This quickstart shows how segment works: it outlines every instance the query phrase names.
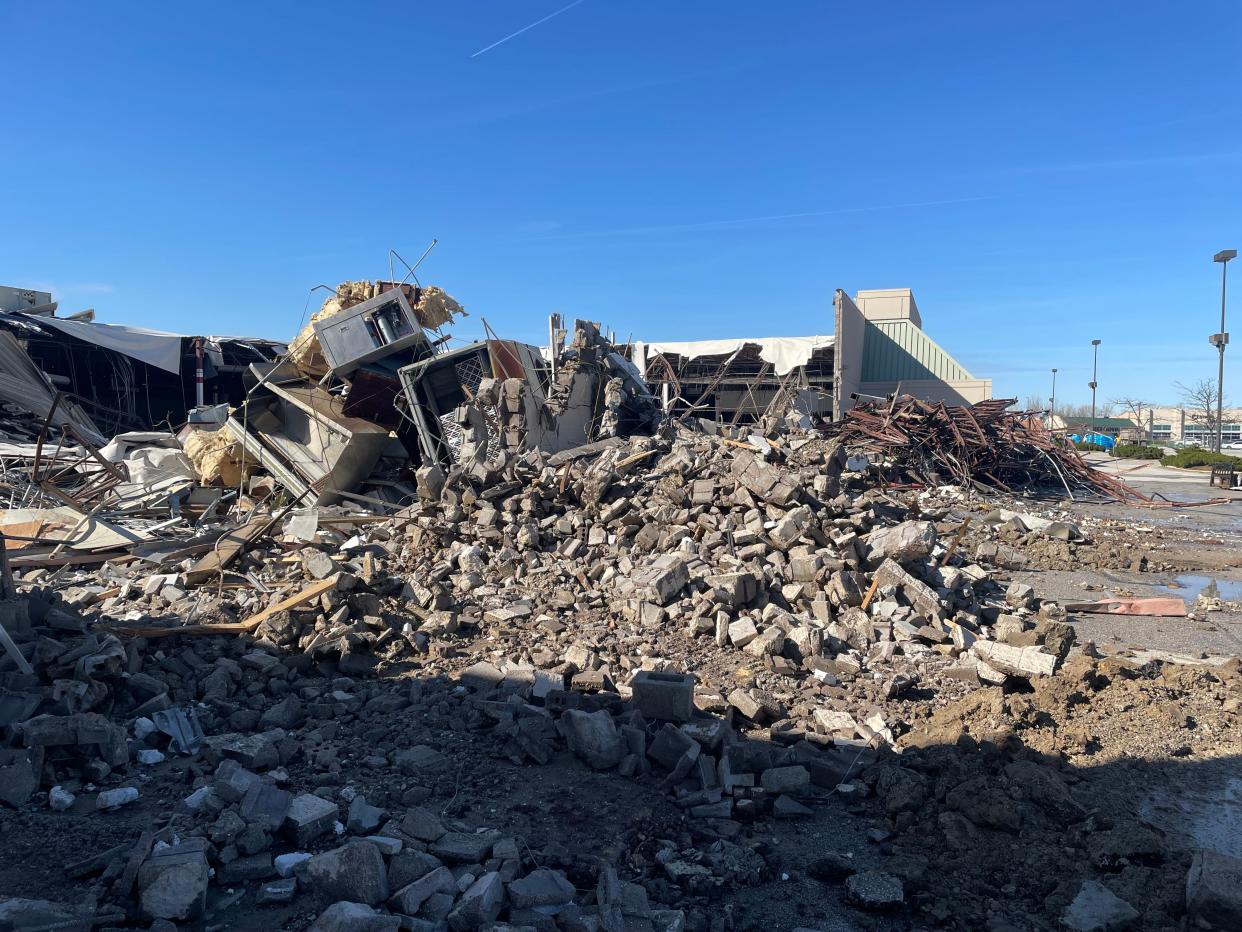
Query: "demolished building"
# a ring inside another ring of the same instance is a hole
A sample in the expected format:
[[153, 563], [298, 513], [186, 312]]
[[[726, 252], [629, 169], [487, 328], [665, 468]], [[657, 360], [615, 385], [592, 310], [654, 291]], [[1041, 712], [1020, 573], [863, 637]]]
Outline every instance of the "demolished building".
[[72, 396], [106, 435], [160, 425], [180, 425], [186, 421], [190, 411], [200, 405], [239, 404], [244, 397], [242, 375], [250, 364], [274, 361], [286, 349], [283, 343], [257, 338], [180, 334], [55, 315], [54, 303], [22, 311], [0, 312], [0, 328], [20, 341], [26, 353], [62, 393]]
[[[761, 900], [734, 921], [734, 906], [765, 886], [800, 912], [958, 929], [1046, 927], [1102, 901], [1128, 922], [1142, 910], [1161, 929], [1190, 916], [1203, 928], [1242, 909], [1225, 884], [1236, 859], [1206, 851], [1185, 865], [1126, 805], [1084, 804], [1068, 764], [1091, 768], [1099, 751], [1124, 757], [1158, 740], [1177, 758], [1236, 750], [1241, 679], [1237, 659], [1112, 655], [1080, 642], [1068, 610], [1111, 611], [1117, 600], [1061, 604], [1010, 577], [1017, 566], [1128, 560], [1102, 521], [1092, 527], [976, 499], [977, 473], [1024, 492], [1066, 468], [1088, 486], [1087, 465], [1045, 443], [1039, 422], [1004, 412], [1005, 400], [952, 409], [904, 396], [860, 406], [832, 430], [804, 429], [796, 416], [757, 430], [705, 430], [695, 416], [667, 415], [633, 363], [588, 321], [554, 333], [548, 350], [494, 337], [450, 349], [443, 328], [461, 309], [440, 291], [386, 281], [344, 282], [283, 354], [243, 366], [240, 402], [176, 431], [130, 431], [105, 442], [87, 411], [43, 373], [14, 334], [0, 334], [0, 466], [6, 503], [0, 522], [0, 928], [267, 928], [689, 932], [786, 927]], [[1178, 689], [1188, 715], [1141, 716]], [[1160, 611], [1205, 612], [1209, 602], [1164, 597]], [[1040, 864], [1012, 874], [999, 898], [995, 864]], [[806, 847], [810, 836], [850, 840], [849, 852]], [[1126, 900], [1106, 887], [1124, 867]]]
[[921, 317], [911, 289], [860, 290], [853, 299], [839, 289], [834, 296], [835, 331], [832, 335], [634, 342], [631, 352], [635, 363], [671, 415], [693, 415], [723, 425], [750, 424], [792, 408], [801, 415], [837, 420], [861, 398], [908, 394], [923, 400], [959, 405], [972, 404], [992, 397], [991, 380], [975, 378], [923, 330]]

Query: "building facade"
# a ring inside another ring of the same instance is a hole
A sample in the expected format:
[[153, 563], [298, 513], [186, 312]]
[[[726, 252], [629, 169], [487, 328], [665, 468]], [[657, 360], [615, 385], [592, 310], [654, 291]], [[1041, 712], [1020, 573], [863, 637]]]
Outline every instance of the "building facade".
[[[1203, 411], [1179, 406], [1161, 406], [1143, 409], [1141, 419], [1141, 437], [1156, 442], [1193, 444], [1207, 448], [1212, 446], [1215, 440]], [[1223, 444], [1242, 443], [1242, 408], [1224, 408], [1222, 420], [1222, 440]]]
[[784, 413], [792, 406], [801, 413], [835, 418], [867, 396], [882, 397], [898, 391], [928, 400], [965, 405], [992, 397], [991, 379], [977, 379], [923, 331], [921, 315], [910, 289], [860, 290], [853, 299], [839, 289], [834, 296], [835, 334], [797, 337], [726, 338], [690, 341], [637, 341], [630, 347], [630, 357], [667, 410], [676, 414], [690, 413], [723, 424], [752, 423], [767, 413]]

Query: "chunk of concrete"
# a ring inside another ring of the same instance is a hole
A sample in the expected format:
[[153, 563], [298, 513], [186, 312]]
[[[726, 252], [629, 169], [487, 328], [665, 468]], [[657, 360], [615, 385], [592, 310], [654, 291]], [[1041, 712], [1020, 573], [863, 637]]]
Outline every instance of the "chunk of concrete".
[[447, 921], [453, 932], [465, 932], [483, 927], [497, 918], [504, 903], [505, 889], [500, 873], [492, 871], [484, 874], [474, 881], [462, 895], [455, 908], [449, 913]]
[[857, 908], [869, 911], [885, 911], [899, 908], [904, 903], [904, 890], [901, 880], [895, 876], [881, 871], [870, 870], [858, 873], [847, 878], [845, 884], [847, 901]]
[[882, 558], [890, 558], [900, 563], [924, 559], [929, 556], [936, 542], [937, 536], [935, 526], [929, 521], [905, 521], [893, 526], [872, 531], [867, 541], [873, 555]]
[[390, 907], [398, 912], [408, 915], [415, 915], [426, 900], [436, 893], [457, 893], [456, 879], [451, 871], [444, 867], [439, 867], [399, 890], [394, 894], [389, 902]]
[[537, 908], [563, 905], [573, 901], [574, 887], [562, 872], [545, 868], [539, 868], [522, 878], [512, 881], [508, 886], [508, 893], [511, 905], [516, 908]]
[[137, 877], [141, 912], [148, 918], [182, 921], [199, 918], [204, 912], [210, 872], [206, 854], [206, 839], [193, 839], [155, 851], [140, 868]]
[[1119, 932], [1131, 926], [1140, 916], [1139, 912], [1098, 881], [1086, 879], [1061, 918], [1062, 925], [1074, 932]]
[[389, 894], [386, 866], [382, 855], [376, 846], [361, 840], [354, 840], [343, 846], [314, 856], [298, 869], [299, 877], [314, 892], [326, 899], [346, 899], [351, 902], [373, 906], [388, 900]]
[[331, 831], [338, 817], [338, 806], [334, 803], [309, 793], [304, 793], [292, 798], [284, 823], [284, 831], [291, 835], [298, 846], [304, 846], [325, 833]]
[[572, 751], [594, 769], [603, 770], [617, 766], [626, 754], [626, 744], [610, 714], [603, 710], [591, 713], [578, 710], [567, 710], [560, 719], [558, 726]]
[[1221, 929], [1242, 929], [1242, 860], [1207, 850], [1197, 851], [1187, 876], [1186, 891], [1187, 912], [1197, 919], [1202, 919]]
[[381, 913], [363, 903], [340, 901], [327, 908], [308, 929], [307, 932], [397, 932], [401, 927], [401, 918], [395, 915]]
[[682, 722], [690, 721], [694, 710], [694, 677], [683, 674], [641, 670], [631, 680], [634, 702], [645, 718]]

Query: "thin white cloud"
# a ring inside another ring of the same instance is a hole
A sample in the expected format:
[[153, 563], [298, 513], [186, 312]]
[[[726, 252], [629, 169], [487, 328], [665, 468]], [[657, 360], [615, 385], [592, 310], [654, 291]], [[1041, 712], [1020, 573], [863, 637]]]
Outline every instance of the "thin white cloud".
[[771, 215], [702, 221], [654, 226], [636, 227], [568, 233], [565, 236], [586, 238], [667, 233], [692, 232], [753, 224], [873, 212], [931, 207], [994, 200], [998, 196], [976, 196], [972, 197], [944, 199], [893, 204], [859, 206]]
[[475, 58], [544, 23], [564, 13], [585, 1], [583, 0], [573, 0], [573, 2], [514, 32], [473, 53], [470, 58]]

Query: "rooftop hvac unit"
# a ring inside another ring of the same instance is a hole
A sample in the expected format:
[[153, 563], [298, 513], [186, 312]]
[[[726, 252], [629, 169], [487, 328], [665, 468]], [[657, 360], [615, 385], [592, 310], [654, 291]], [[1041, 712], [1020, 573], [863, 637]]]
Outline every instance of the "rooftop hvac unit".
[[364, 363], [390, 355], [419, 344], [424, 344], [430, 356], [430, 346], [404, 294], [399, 289], [392, 289], [312, 325], [333, 375], [348, 375]]

